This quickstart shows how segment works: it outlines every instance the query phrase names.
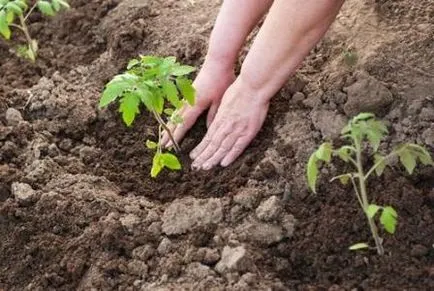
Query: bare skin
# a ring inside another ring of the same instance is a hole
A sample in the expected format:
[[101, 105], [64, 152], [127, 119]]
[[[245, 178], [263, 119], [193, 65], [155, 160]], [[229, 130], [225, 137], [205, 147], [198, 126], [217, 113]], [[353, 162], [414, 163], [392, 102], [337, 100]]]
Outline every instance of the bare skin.
[[[187, 107], [183, 109], [184, 124], [173, 128], [176, 140], [180, 141], [202, 112], [210, 108], [207, 120], [208, 130], [202, 141], [189, 155], [193, 160], [192, 168], [208, 170], [219, 164], [224, 167], [230, 165], [245, 149], [260, 130], [267, 114], [270, 100], [296, 70], [309, 52], [323, 36], [335, 18], [344, 0], [276, 0], [272, 1], [246, 0], [226, 0], [223, 5], [212, 34], [208, 54], [203, 67], [194, 83], [198, 96], [198, 103], [193, 107]], [[242, 66], [240, 74], [235, 80], [233, 68], [238, 54], [247, 36], [254, 26], [271, 6], [270, 10]], [[162, 143], [170, 147], [166, 136]]]

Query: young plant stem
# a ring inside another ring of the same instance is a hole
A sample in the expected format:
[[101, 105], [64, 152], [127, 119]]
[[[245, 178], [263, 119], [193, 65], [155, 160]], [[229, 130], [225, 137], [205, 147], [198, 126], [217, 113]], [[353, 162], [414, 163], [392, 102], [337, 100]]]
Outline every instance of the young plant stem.
[[153, 111], [153, 113], [155, 117], [158, 122], [162, 127], [168, 134], [169, 137], [171, 141], [174, 146], [175, 150], [177, 153], [181, 152], [181, 149], [178, 144], [175, 140], [170, 130], [161, 117], [157, 112]]
[[[36, 57], [37, 53], [34, 48], [33, 41], [28, 30], [27, 26], [25, 22], [28, 16], [31, 11], [26, 15], [25, 19], [21, 14], [19, 17], [21, 26], [19, 26], [23, 32], [25, 36], [26, 40], [28, 44], [29, 50], [33, 51], [32, 52], [32, 55]], [[31, 10], [34, 9], [33, 6]]]
[[356, 148], [357, 150], [356, 155], [356, 159], [358, 174], [359, 184], [360, 190], [360, 194], [363, 206], [363, 210], [368, 220], [371, 232], [374, 239], [378, 255], [384, 255], [384, 250], [381, 239], [378, 234], [377, 225], [376, 227], [375, 221], [366, 214], [369, 204], [367, 196], [366, 181], [362, 163], [361, 152], [361, 147], [359, 143], [356, 143]]

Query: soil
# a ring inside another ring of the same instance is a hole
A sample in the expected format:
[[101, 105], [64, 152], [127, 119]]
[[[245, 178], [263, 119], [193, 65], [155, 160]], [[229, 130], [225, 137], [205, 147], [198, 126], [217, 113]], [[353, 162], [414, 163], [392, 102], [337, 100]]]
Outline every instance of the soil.
[[173, 55], [185, 63], [200, 66], [206, 52], [207, 40], [221, 1], [191, 1], [71, 0], [72, 9], [50, 20], [36, 14], [31, 19], [30, 31], [40, 42], [40, 55], [35, 65], [17, 58], [0, 39], [0, 290], [434, 290], [434, 168], [418, 167], [414, 176], [408, 176], [396, 162], [382, 177], [372, 179], [369, 185], [372, 200], [381, 205], [393, 205], [399, 213], [399, 224], [395, 236], [384, 234], [385, 255], [380, 257], [373, 251], [350, 252], [347, 246], [360, 241], [372, 242], [365, 219], [357, 204], [351, 188], [325, 181], [343, 169], [341, 164], [324, 168], [317, 196], [308, 192], [304, 176], [307, 157], [324, 138], [339, 143], [339, 130], [355, 112], [373, 111], [388, 123], [390, 135], [380, 148], [386, 152], [404, 140], [424, 144], [430, 152], [434, 152], [434, 7], [430, 1], [348, 0], [331, 30], [306, 60], [302, 68], [273, 99], [265, 125], [250, 147], [231, 167], [204, 172], [191, 171], [187, 154], [206, 132], [204, 121], [199, 121], [182, 144], [184, 170], [173, 173], [164, 172], [156, 179], [149, 178], [151, 157], [143, 142], [155, 134], [155, 124], [144, 113], [131, 129], [123, 125], [115, 108], [99, 111], [97, 104], [102, 87], [112, 76], [121, 71], [130, 58], [139, 54]]

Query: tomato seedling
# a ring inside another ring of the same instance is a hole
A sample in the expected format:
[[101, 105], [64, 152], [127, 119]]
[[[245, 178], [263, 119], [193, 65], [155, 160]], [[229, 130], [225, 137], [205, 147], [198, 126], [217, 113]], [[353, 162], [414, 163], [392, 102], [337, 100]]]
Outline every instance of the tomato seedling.
[[181, 170], [181, 165], [177, 157], [170, 153], [163, 153], [161, 142], [163, 132], [166, 131], [174, 146], [176, 152], [180, 152], [180, 148], [175, 140], [167, 124], [167, 120], [175, 125], [184, 122], [179, 114], [179, 110], [187, 103], [191, 106], [195, 104], [195, 90], [190, 79], [185, 76], [195, 71], [194, 67], [179, 64], [174, 57], [139, 56], [140, 58], [131, 60], [128, 65], [125, 73], [115, 76], [106, 86], [99, 103], [100, 108], [105, 107], [117, 99], [120, 103], [119, 110], [122, 114], [123, 120], [127, 126], [131, 126], [134, 120], [139, 113], [141, 103], [148, 110], [159, 124], [158, 135], [158, 141], [147, 141], [146, 146], [150, 149], [155, 150], [151, 172], [151, 176], [156, 177], [164, 167], [172, 170]]
[[[384, 250], [382, 240], [379, 236], [375, 219], [376, 214], [380, 212], [379, 220], [386, 232], [393, 234], [396, 229], [398, 215], [395, 209], [391, 206], [380, 206], [369, 202], [367, 188], [367, 179], [375, 172], [376, 176], [381, 176], [386, 167], [390, 162], [392, 157], [398, 156], [400, 161], [410, 175], [413, 173], [418, 161], [424, 165], [434, 165], [431, 156], [425, 148], [419, 145], [410, 143], [400, 145], [387, 155], [381, 155], [378, 151], [379, 146], [382, 139], [388, 132], [387, 128], [383, 122], [375, 119], [375, 115], [370, 113], [362, 113], [350, 120], [341, 133], [343, 139], [348, 140], [349, 144], [345, 145], [338, 149], [333, 149], [332, 144], [327, 142], [322, 144], [310, 157], [307, 166], [307, 177], [309, 188], [316, 193], [316, 185], [319, 172], [318, 168], [321, 161], [327, 163], [331, 162], [332, 156], [336, 156], [345, 162], [351, 164], [355, 167], [356, 171], [352, 173], [346, 173], [332, 178], [331, 181], [338, 180], [345, 184], [351, 181], [358, 201], [367, 218], [370, 229], [375, 242], [376, 249], [379, 255], [384, 255]], [[369, 170], [365, 172], [363, 162], [363, 149], [366, 142], [372, 147], [373, 152], [374, 164]], [[368, 243], [358, 243], [351, 246], [349, 250], [355, 250], [369, 248]]]
[[38, 42], [32, 38], [28, 30], [27, 21], [30, 15], [37, 9], [44, 15], [49, 16], [54, 16], [62, 9], [66, 9], [71, 8], [66, 0], [52, 0], [48, 1], [42, 0], [35, 1], [30, 8], [27, 0], [0, 0], [0, 36], [9, 41], [12, 35], [12, 30], [15, 28], [19, 30], [24, 34], [27, 44], [18, 46], [15, 52], [18, 56], [30, 59], [33, 63], [36, 59], [38, 50]]

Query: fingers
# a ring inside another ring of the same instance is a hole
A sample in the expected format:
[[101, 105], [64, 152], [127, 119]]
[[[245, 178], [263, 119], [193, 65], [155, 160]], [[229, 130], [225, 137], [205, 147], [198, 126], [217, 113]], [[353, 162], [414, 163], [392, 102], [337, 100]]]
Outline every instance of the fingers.
[[230, 133], [230, 127], [229, 130], [219, 132], [214, 135], [212, 140], [204, 150], [200, 154], [195, 160], [191, 166], [195, 169], [200, 169], [208, 170], [219, 163], [224, 156], [229, 152], [236, 141], [240, 133], [236, 132]]
[[253, 138], [255, 136], [244, 136], [239, 138], [233, 146], [232, 148], [225, 156], [221, 161], [220, 164], [223, 167], [227, 167], [239, 157], [247, 147]]
[[207, 128], [209, 128], [214, 119], [216, 114], [218, 110], [218, 108], [220, 104], [216, 102], [212, 104], [208, 112], [206, 126], [207, 124]]
[[[185, 135], [189, 129], [193, 126], [197, 119], [204, 110], [204, 107], [198, 105], [193, 107], [187, 106], [181, 110], [180, 115], [183, 120], [182, 124], [169, 124], [168, 126], [173, 136], [174, 139], [178, 144]], [[163, 147], [169, 147], [173, 146], [173, 144], [169, 137], [169, 135], [164, 131], [162, 142]]]
[[[222, 122], [216, 123], [211, 124], [211, 125], [202, 141], [192, 150], [190, 154], [190, 158], [196, 161], [202, 154], [204, 150], [208, 148], [216, 150], [219, 148], [221, 143], [227, 135], [229, 135], [231, 131], [230, 127], [226, 125], [221, 126]], [[202, 157], [201, 161], [203, 162], [205, 159]], [[193, 162], [193, 167], [195, 164]]]

